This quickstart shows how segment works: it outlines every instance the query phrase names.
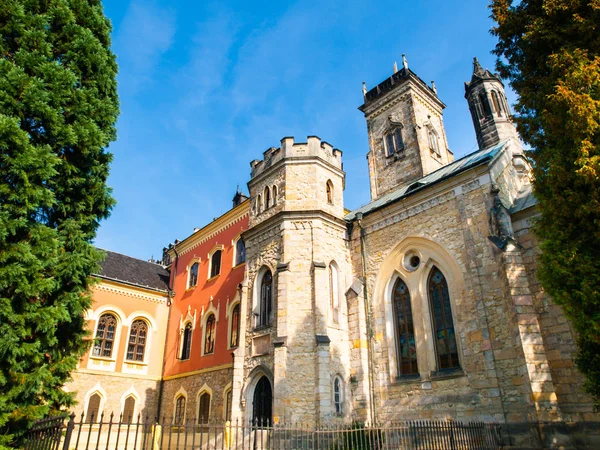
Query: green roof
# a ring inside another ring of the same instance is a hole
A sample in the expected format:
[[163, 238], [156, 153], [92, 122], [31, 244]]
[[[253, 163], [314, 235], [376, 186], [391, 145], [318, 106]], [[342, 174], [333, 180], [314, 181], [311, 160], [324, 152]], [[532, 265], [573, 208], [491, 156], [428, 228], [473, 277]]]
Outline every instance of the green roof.
[[483, 149], [478, 150], [459, 159], [419, 179], [408, 185], [403, 186], [351, 212], [345, 216], [345, 220], [352, 221], [356, 219], [357, 214], [361, 213], [365, 215], [408, 197], [413, 194], [437, 183], [452, 177], [473, 167], [481, 165], [490, 161], [505, 147], [507, 141], [503, 141], [497, 145]]

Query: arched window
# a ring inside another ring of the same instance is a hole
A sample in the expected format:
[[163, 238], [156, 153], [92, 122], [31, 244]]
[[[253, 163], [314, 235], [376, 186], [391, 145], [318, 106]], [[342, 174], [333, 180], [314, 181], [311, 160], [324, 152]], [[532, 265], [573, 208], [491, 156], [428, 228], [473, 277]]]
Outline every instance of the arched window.
[[177, 397], [175, 404], [174, 419], [174, 425], [182, 425], [184, 424], [186, 404], [186, 400], [185, 396], [181, 395]]
[[221, 262], [222, 251], [220, 250], [216, 250], [213, 254], [211, 258], [211, 262], [210, 277], [211, 278], [220, 274]]
[[433, 321], [434, 340], [436, 349], [438, 370], [451, 369], [459, 367], [458, 351], [456, 341], [447, 281], [444, 275], [438, 268], [434, 266], [429, 276], [428, 285], [428, 289]]
[[113, 314], [108, 313], [102, 315], [99, 319], [94, 341], [93, 356], [107, 357], [110, 358], [112, 355], [113, 346], [116, 332], [117, 320]]
[[239, 343], [240, 319], [240, 304], [238, 303], [233, 309], [231, 316], [231, 323], [230, 344], [230, 348], [238, 347]]
[[337, 323], [339, 320], [339, 282], [338, 271], [337, 267], [334, 262], [329, 264], [329, 276], [330, 298], [330, 305], [334, 322]]
[[493, 90], [491, 93], [492, 99], [492, 103], [497, 114], [497, 115], [502, 116], [502, 106], [499, 100], [497, 92]]
[[438, 140], [437, 135], [433, 128], [429, 126], [428, 131], [428, 141], [431, 152], [432, 151], [439, 155], [440, 154], [438, 144]]
[[126, 398], [124, 405], [122, 417], [122, 422], [128, 424], [132, 423], [135, 409], [135, 398], [131, 395]]
[[209, 419], [210, 411], [210, 405], [211, 397], [209, 393], [205, 392], [199, 397], [198, 424], [204, 424], [208, 423]]
[[273, 194], [272, 197], [273, 206], [275, 206], [277, 203], [277, 187], [274, 185], [272, 189]]
[[181, 350], [181, 355], [180, 360], [186, 360], [190, 358], [190, 354], [192, 337], [192, 323], [187, 323], [184, 329], [183, 334], [183, 340]]
[[393, 287], [392, 299], [396, 332], [397, 359], [399, 376], [406, 375], [413, 375], [418, 374], [417, 355], [412, 312], [409, 289], [402, 279], [398, 278]]
[[193, 287], [197, 285], [198, 275], [199, 264], [196, 262], [190, 267], [188, 281], [188, 288]]
[[257, 197], [256, 207], [257, 213], [261, 213], [262, 209], [262, 198], [260, 194]]
[[270, 201], [271, 195], [269, 187], [267, 186], [264, 191], [264, 204], [265, 210], [269, 208], [271, 206]]
[[86, 416], [86, 423], [93, 423], [97, 422], [100, 412], [101, 397], [99, 393], [96, 392], [90, 396], [88, 400], [88, 404]]
[[386, 156], [391, 156], [404, 150], [404, 146], [401, 126], [397, 126], [386, 133], [384, 140], [385, 144]]
[[343, 390], [342, 381], [340, 377], [336, 376], [333, 383], [333, 401], [335, 413], [338, 416], [343, 414]]
[[211, 354], [214, 352], [214, 348], [216, 328], [216, 320], [214, 314], [210, 314], [206, 321], [205, 335], [204, 350], [204, 354]]
[[245, 262], [246, 258], [246, 251], [244, 242], [242, 238], [240, 237], [236, 242], [236, 257], [235, 264], [236, 266]]
[[265, 326], [269, 325], [271, 320], [272, 304], [272, 280], [273, 282], [271, 271], [267, 270], [263, 275], [261, 280], [260, 289], [260, 297], [258, 321], [257, 325], [258, 327]]
[[490, 106], [487, 95], [486, 95], [485, 91], [479, 93], [479, 99], [483, 109], [484, 115], [483, 119], [491, 116], [492, 114]]
[[326, 193], [327, 201], [329, 204], [333, 204], [333, 183], [330, 181], [332, 180], [328, 180], [326, 184]]
[[230, 388], [226, 390], [225, 397], [225, 420], [230, 422], [231, 418], [232, 400], [232, 389]]
[[144, 361], [145, 348], [148, 330], [148, 326], [146, 322], [138, 319], [133, 322], [131, 326], [128, 344], [127, 355], [127, 360], [134, 361]]

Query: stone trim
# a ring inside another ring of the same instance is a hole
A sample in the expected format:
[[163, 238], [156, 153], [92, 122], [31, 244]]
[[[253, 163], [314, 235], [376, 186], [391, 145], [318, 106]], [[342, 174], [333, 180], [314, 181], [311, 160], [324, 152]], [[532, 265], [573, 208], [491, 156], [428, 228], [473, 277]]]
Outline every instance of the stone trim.
[[135, 288], [130, 288], [123, 286], [111, 285], [113, 284], [109, 282], [104, 280], [92, 288], [97, 289], [101, 291], [112, 293], [129, 297], [131, 297], [149, 301], [156, 303], [166, 303], [168, 296], [166, 292], [162, 295], [158, 294], [152, 294], [148, 292], [147, 293]]
[[183, 378], [200, 374], [212, 372], [225, 369], [232, 368], [234, 363], [228, 363], [222, 365], [211, 367], [205, 369], [201, 369], [185, 373], [177, 374], [163, 377], [162, 379], [166, 381], [166, 380], [170, 380], [174, 379]]
[[331, 341], [331, 339], [326, 335], [317, 335], [315, 336], [317, 345], [329, 345]]
[[276, 268], [276, 272], [279, 273], [284, 272], [289, 270], [289, 262], [284, 263], [280, 262], [278, 262]]

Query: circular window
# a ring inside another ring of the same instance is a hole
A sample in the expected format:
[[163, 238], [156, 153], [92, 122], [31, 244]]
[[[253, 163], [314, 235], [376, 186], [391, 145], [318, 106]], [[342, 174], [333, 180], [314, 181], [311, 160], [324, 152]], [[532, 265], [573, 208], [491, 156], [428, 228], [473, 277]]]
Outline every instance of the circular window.
[[421, 262], [421, 258], [418, 252], [413, 250], [409, 250], [405, 255], [403, 261], [404, 268], [409, 271], [414, 271], [419, 268]]

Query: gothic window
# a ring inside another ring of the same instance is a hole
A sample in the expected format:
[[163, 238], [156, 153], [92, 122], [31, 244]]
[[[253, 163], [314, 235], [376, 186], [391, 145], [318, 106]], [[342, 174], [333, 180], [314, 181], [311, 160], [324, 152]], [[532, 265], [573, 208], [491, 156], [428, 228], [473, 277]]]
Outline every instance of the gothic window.
[[126, 398], [124, 405], [122, 416], [122, 422], [124, 423], [131, 424], [133, 420], [132, 421], [135, 409], [135, 398], [131, 395]]
[[240, 305], [239, 303], [232, 309], [231, 320], [230, 345], [230, 348], [236, 348], [239, 344], [240, 319]]
[[246, 258], [246, 251], [244, 242], [242, 238], [239, 238], [236, 242], [236, 253], [235, 266], [236, 266], [245, 262]]
[[335, 414], [339, 416], [343, 414], [343, 391], [341, 378], [339, 376], [335, 376], [333, 384], [333, 399]]
[[112, 355], [113, 346], [116, 332], [117, 321], [114, 315], [108, 313], [102, 315], [99, 319], [94, 341], [93, 356], [107, 357], [110, 358]]
[[257, 211], [257, 213], [261, 213], [262, 209], [262, 198], [260, 194], [257, 197], [256, 207]]
[[330, 305], [333, 317], [333, 321], [337, 323], [339, 319], [339, 277], [338, 270], [336, 265], [333, 261], [329, 266], [329, 276], [330, 298]]
[[270, 270], [267, 270], [263, 275], [260, 284], [259, 311], [257, 325], [259, 327], [269, 325], [271, 320], [272, 304], [272, 290], [273, 278]]
[[271, 206], [270, 201], [271, 197], [271, 193], [269, 187], [267, 186], [264, 191], [264, 206], [265, 210], [269, 208]]
[[398, 126], [391, 130], [386, 133], [384, 139], [386, 152], [386, 156], [391, 156], [404, 150], [404, 144], [402, 134], [402, 126]]
[[402, 279], [398, 278], [393, 287], [393, 299], [392, 299], [396, 332], [397, 360], [399, 376], [412, 375], [418, 374], [417, 355], [412, 312], [409, 289]]
[[490, 117], [492, 114], [488, 98], [485, 91], [479, 93], [479, 100], [481, 105], [483, 109], [484, 117], [481, 118], [483, 119]]
[[193, 287], [197, 285], [198, 276], [198, 272], [199, 266], [198, 262], [195, 262], [190, 268], [189, 273], [188, 284], [188, 288]]
[[222, 251], [220, 250], [216, 250], [213, 254], [211, 258], [210, 278], [214, 277], [220, 274], [221, 264], [221, 259]]
[[202, 424], [206, 424], [209, 420], [210, 408], [210, 403], [211, 397], [209, 393], [205, 392], [199, 398], [198, 422], [198, 423]]
[[181, 350], [181, 354], [180, 359], [182, 360], [186, 360], [190, 358], [191, 343], [192, 337], [192, 323], [187, 323], [184, 329], [183, 334], [183, 338]]
[[439, 157], [440, 153], [438, 145], [438, 139], [437, 135], [435, 131], [432, 127], [428, 127], [428, 141], [431, 152], [432, 151], [438, 155]]
[[216, 320], [214, 314], [210, 314], [206, 321], [205, 331], [204, 354], [210, 354], [214, 353], [214, 349], [216, 328]]
[[502, 106], [499, 100], [499, 99], [498, 95], [496, 91], [491, 91], [492, 101], [495, 110], [498, 116], [502, 116]]
[[144, 361], [145, 348], [148, 330], [148, 324], [143, 320], [135, 320], [131, 326], [126, 359], [132, 361]]
[[458, 352], [452, 315], [448, 286], [445, 276], [438, 268], [434, 266], [429, 276], [428, 285], [428, 289], [433, 321], [433, 329], [437, 360], [438, 370], [458, 368], [459, 366]]
[[185, 396], [181, 395], [177, 397], [175, 404], [174, 419], [174, 425], [183, 425], [185, 416], [186, 400]]
[[88, 401], [88, 405], [85, 423], [94, 423], [98, 421], [98, 417], [100, 413], [100, 409], [101, 397], [97, 392], [90, 396]]
[[333, 183], [330, 181], [332, 180], [328, 180], [326, 184], [326, 193], [327, 201], [329, 204], [333, 204]]
[[225, 420], [230, 422], [231, 418], [232, 400], [232, 389], [228, 389], [226, 392], [225, 397]]
[[272, 201], [274, 207], [277, 203], [277, 187], [275, 186], [273, 186], [272, 191], [273, 192], [272, 197]]

